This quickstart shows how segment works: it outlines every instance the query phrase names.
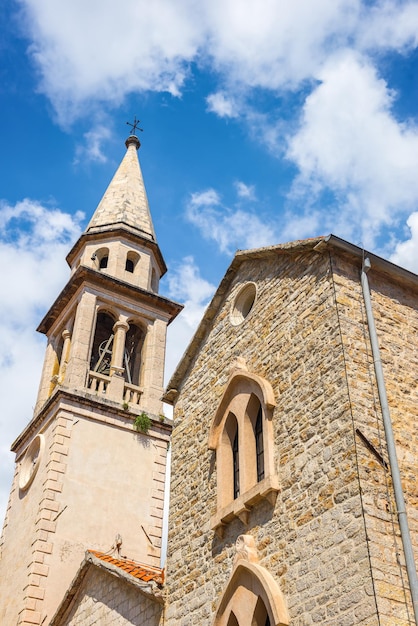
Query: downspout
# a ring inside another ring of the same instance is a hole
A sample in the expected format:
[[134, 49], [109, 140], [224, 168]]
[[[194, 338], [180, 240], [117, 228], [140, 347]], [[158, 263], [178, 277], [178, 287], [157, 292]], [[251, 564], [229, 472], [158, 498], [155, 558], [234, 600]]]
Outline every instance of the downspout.
[[407, 517], [394, 438], [387, 397], [378, 341], [372, 308], [370, 291], [367, 274], [371, 267], [370, 258], [365, 258], [362, 265], [361, 281], [368, 325], [379, 397], [381, 407], [392, 479], [399, 523], [409, 584], [412, 600], [416, 626], [418, 626], [418, 581]]

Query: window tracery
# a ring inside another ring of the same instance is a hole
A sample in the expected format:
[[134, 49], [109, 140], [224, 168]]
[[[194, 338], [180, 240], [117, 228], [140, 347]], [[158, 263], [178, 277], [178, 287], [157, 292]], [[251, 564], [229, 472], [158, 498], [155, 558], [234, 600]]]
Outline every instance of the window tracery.
[[209, 448], [216, 451], [217, 473], [217, 511], [212, 520], [212, 526], [221, 537], [225, 526], [236, 516], [247, 525], [250, 510], [261, 499], [268, 499], [273, 506], [278, 492], [278, 479], [274, 470], [273, 447], [272, 412], [275, 405], [273, 390], [267, 380], [238, 367], [231, 375], [212, 424], [209, 440]]

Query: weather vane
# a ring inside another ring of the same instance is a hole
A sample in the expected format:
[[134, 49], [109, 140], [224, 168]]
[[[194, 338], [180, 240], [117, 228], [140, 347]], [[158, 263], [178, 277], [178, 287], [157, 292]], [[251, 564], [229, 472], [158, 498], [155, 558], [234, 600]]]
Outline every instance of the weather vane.
[[136, 136], [136, 131], [138, 130], [142, 132], [143, 130], [143, 129], [139, 127], [140, 120], [137, 120], [136, 116], [135, 115], [133, 124], [129, 122], [127, 122], [125, 123], [131, 127], [132, 127], [131, 134]]

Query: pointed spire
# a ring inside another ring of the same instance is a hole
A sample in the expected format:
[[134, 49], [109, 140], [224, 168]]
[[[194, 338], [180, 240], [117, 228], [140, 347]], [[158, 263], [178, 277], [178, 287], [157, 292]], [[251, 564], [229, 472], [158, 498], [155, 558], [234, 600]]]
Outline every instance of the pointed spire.
[[133, 229], [141, 236], [155, 242], [156, 239], [150, 212], [145, 187], [137, 154], [140, 144], [138, 137], [131, 134], [126, 141], [127, 151], [121, 163], [100, 202], [86, 230], [86, 234], [111, 230], [118, 226], [127, 226], [129, 230]]

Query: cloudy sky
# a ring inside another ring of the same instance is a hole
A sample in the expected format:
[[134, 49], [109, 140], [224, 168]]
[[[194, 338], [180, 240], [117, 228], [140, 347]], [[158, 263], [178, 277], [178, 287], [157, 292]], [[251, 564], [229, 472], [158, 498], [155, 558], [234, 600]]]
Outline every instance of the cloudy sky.
[[173, 324], [169, 338], [167, 374], [171, 373], [235, 250], [333, 233], [418, 272], [418, 128], [417, 124], [418, 68], [418, 2], [404, 0], [123, 0], [4, 0], [0, 20], [0, 140], [0, 385], [2, 408], [0, 415], [0, 518], [5, 508], [14, 460], [8, 447], [32, 416], [45, 344], [34, 328], [69, 277], [64, 257], [87, 223], [124, 153], [129, 121], [138, 116], [142, 125], [140, 157], [159, 243], [169, 267], [161, 292], [187, 305], [181, 319]]

